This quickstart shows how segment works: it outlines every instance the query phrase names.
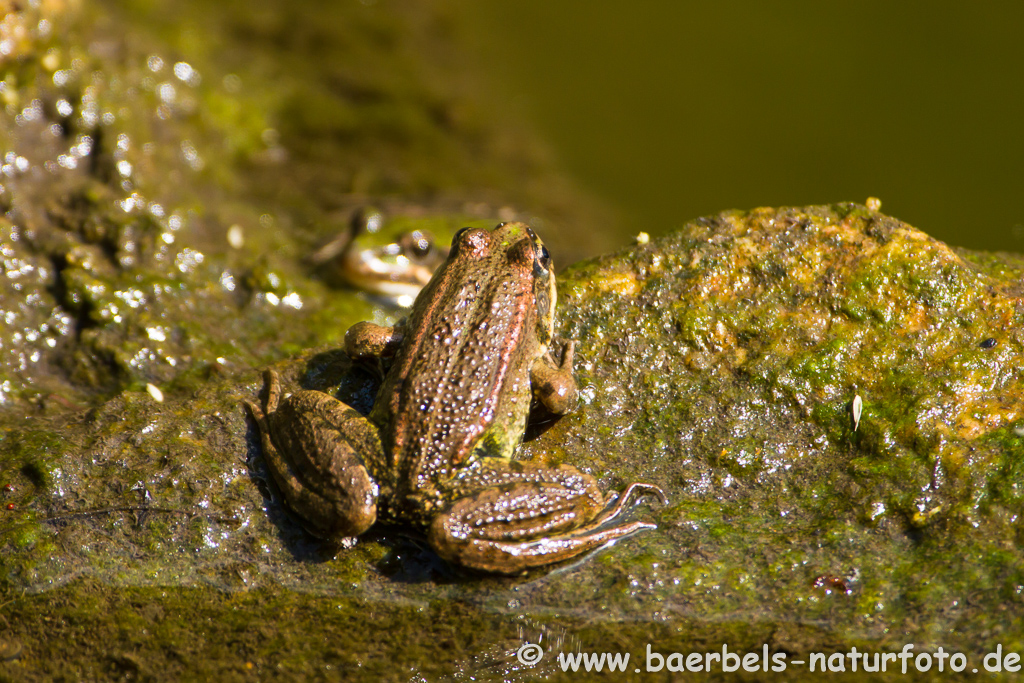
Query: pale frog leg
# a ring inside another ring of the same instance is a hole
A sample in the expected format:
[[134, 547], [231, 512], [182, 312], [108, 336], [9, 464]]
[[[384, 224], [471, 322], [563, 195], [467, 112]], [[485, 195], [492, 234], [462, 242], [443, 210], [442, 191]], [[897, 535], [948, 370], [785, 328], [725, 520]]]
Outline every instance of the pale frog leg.
[[571, 559], [589, 551], [642, 530], [658, 528], [655, 524], [639, 521], [600, 531], [592, 531], [555, 536], [547, 536], [532, 542], [472, 541], [456, 558], [461, 565], [475, 569], [497, 573], [514, 574], [536, 567]]

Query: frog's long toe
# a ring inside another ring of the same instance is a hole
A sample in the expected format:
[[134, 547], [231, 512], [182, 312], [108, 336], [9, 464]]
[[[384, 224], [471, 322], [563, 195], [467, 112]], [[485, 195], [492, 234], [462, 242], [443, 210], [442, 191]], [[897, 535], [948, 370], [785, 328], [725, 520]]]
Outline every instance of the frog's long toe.
[[638, 482], [628, 485], [626, 490], [617, 496], [616, 505], [598, 519], [591, 523], [600, 526], [604, 526], [611, 522], [628, 509], [634, 499], [648, 495], [653, 495], [657, 497], [662, 505], [668, 505], [668, 500], [663, 490], [656, 485]]

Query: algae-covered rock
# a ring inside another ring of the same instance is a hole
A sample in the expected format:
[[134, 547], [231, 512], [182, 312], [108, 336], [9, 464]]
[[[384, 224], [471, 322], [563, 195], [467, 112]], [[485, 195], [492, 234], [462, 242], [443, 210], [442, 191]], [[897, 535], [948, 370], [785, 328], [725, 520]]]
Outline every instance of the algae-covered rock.
[[[671, 236], [625, 255], [611, 256], [574, 269], [567, 288], [574, 320], [567, 324], [567, 335], [600, 341], [595, 348], [615, 371], [594, 368], [594, 382], [612, 382], [594, 393], [591, 406], [612, 417], [630, 406], [636, 412], [614, 432], [634, 433], [638, 422], [664, 435], [664, 446], [645, 449], [637, 471], [670, 469], [697, 494], [722, 486], [783, 486], [827, 486], [833, 489], [801, 492], [836, 512], [847, 511], [869, 526], [886, 521], [922, 531], [987, 528], [1020, 505], [1012, 487], [1013, 454], [1024, 446], [1024, 373], [1021, 369], [1021, 268], [1024, 258], [1009, 255], [1001, 259], [959, 252], [894, 219], [853, 205], [799, 210], [758, 210], [701, 220]], [[823, 469], [833, 472], [826, 481], [818, 481]], [[863, 407], [854, 417], [854, 401]]]
[[[252, 327], [270, 333], [268, 315], [239, 316], [239, 307], [254, 297], [299, 308], [303, 297], [266, 263], [229, 248], [225, 235], [233, 221], [239, 232], [258, 223], [261, 207], [271, 222], [272, 206], [227, 207], [225, 176], [262, 159], [271, 165], [278, 147], [258, 137], [270, 124], [260, 115], [245, 121], [221, 111], [234, 81], [209, 80], [165, 45], [148, 43], [143, 35], [118, 35], [114, 18], [99, 8], [46, 2], [8, 10], [4, 24], [18, 22], [21, 48], [0, 58], [4, 110], [0, 134], [3, 150], [0, 237], [4, 258], [0, 297], [7, 327], [0, 342], [0, 399], [12, 414], [81, 409], [124, 388], [183, 380], [193, 373], [245, 358], [267, 357], [266, 345], [240, 346]], [[238, 95], [235, 99], [252, 103], [255, 97]]]
[[541, 213], [555, 221], [587, 217], [590, 211], [523, 135], [502, 127], [464, 93], [469, 76], [447, 59], [454, 21], [446, 7], [406, 3], [402, 12], [356, 4], [301, 3], [257, 12], [249, 3], [94, 4], [44, 2], [0, 4], [0, 257], [0, 312], [0, 404], [12, 415], [88, 408], [126, 388], [190, 389], [212, 371], [257, 365], [339, 337], [350, 323], [371, 314], [371, 306], [351, 296], [338, 296], [310, 275], [306, 258], [344, 228], [351, 212], [369, 203], [428, 224]]
[[[1024, 561], [1019, 545], [1019, 473], [1024, 449], [1020, 257], [960, 253], [893, 219], [856, 205], [732, 212], [694, 222], [665, 238], [572, 267], [561, 280], [561, 334], [577, 340], [577, 366], [584, 405], [527, 443], [522, 457], [572, 463], [614, 489], [638, 478], [658, 484], [668, 492], [670, 506], [635, 510], [660, 526], [569, 565], [509, 579], [474, 575], [440, 563], [407, 529], [378, 529], [340, 550], [311, 539], [281, 505], [239, 401], [261, 389], [256, 372], [214, 378], [194, 395], [157, 404], [145, 392], [124, 393], [88, 416], [22, 428], [8, 435], [5, 457], [21, 467], [9, 480], [24, 491], [5, 534], [4, 581], [14, 609], [22, 617], [11, 633], [28, 648], [22, 666], [45, 667], [31, 617], [67, 589], [126, 611], [123, 590], [148, 609], [183, 609], [180, 595], [192, 595], [221, 639], [231, 630], [215, 595], [222, 591], [270, 619], [255, 596], [271, 596], [277, 609], [302, 610], [302, 628], [330, 632], [354, 621], [363, 629], [419, 622], [399, 643], [351, 638], [377, 664], [400, 648], [415, 648], [410, 667], [429, 679], [444, 671], [512, 670], [520, 638], [555, 637], [571, 651], [615, 646], [639, 659], [647, 642], [661, 653], [718, 650], [772, 652], [794, 659], [813, 651], [894, 650], [915, 642], [919, 650], [959, 651], [976, 663], [995, 643], [1007, 650], [1024, 646], [1018, 613]], [[285, 363], [286, 382], [333, 391], [366, 411], [374, 382], [332, 350]], [[461, 616], [477, 630], [403, 614], [405, 605], [472, 604]], [[287, 671], [309, 673], [339, 657], [346, 671], [358, 657], [325, 643]], [[253, 643], [247, 661], [264, 671], [271, 666], [273, 647]], [[143, 644], [142, 672], [159, 660], [160, 640]], [[437, 639], [442, 631], [459, 644], [455, 656]], [[178, 623], [163, 636], [175, 643], [187, 628]], [[858, 395], [864, 408], [856, 422], [850, 408]]]

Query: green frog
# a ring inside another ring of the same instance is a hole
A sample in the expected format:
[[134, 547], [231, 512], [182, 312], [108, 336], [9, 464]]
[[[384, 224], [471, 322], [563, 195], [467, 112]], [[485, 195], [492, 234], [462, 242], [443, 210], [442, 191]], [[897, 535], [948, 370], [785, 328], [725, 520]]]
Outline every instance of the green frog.
[[567, 465], [548, 467], [511, 459], [524, 433], [532, 399], [538, 400], [554, 415], [570, 412], [578, 400], [572, 370], [574, 343], [566, 343], [559, 363], [551, 355], [556, 297], [555, 278], [549, 253], [530, 227], [519, 222], [499, 224], [494, 230], [464, 228], [454, 236], [449, 256], [420, 293], [407, 319], [393, 328], [365, 322], [354, 325], [346, 334], [345, 351], [354, 359], [390, 363], [369, 418], [321, 391], [300, 391], [282, 400], [278, 376], [268, 369], [265, 411], [246, 402], [260, 429], [265, 460], [287, 503], [314, 535], [331, 539], [360, 535], [378, 520], [411, 524], [424, 530], [431, 548], [447, 562], [478, 570], [510, 574], [570, 558], [655, 524], [621, 519], [634, 497], [651, 493], [666, 502], [660, 487], [636, 482], [619, 495], [606, 495], [591, 476]]
[[[348, 231], [319, 249], [309, 259], [330, 283], [348, 285], [369, 293], [399, 307], [408, 308], [414, 301], [415, 297], [447, 255], [447, 249], [438, 247], [430, 233], [422, 230], [412, 230], [393, 235], [382, 229], [384, 218], [381, 212], [370, 207], [356, 211], [349, 223]], [[373, 239], [363, 243], [363, 236]]]

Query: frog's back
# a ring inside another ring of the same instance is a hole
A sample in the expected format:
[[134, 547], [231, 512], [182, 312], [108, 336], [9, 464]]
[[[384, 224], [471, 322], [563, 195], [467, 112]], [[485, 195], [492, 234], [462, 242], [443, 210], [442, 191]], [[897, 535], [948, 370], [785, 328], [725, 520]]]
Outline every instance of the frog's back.
[[[532, 274], [533, 255], [497, 246], [488, 231], [473, 231], [452, 248], [460, 249], [442, 267], [420, 295], [405, 327], [403, 344], [379, 394], [371, 418], [382, 427], [384, 447], [400, 498], [430, 491], [479, 454], [510, 456], [525, 423], [531, 398], [529, 368], [539, 351], [534, 332], [537, 316]], [[503, 438], [509, 434], [517, 435], [515, 439]]]

